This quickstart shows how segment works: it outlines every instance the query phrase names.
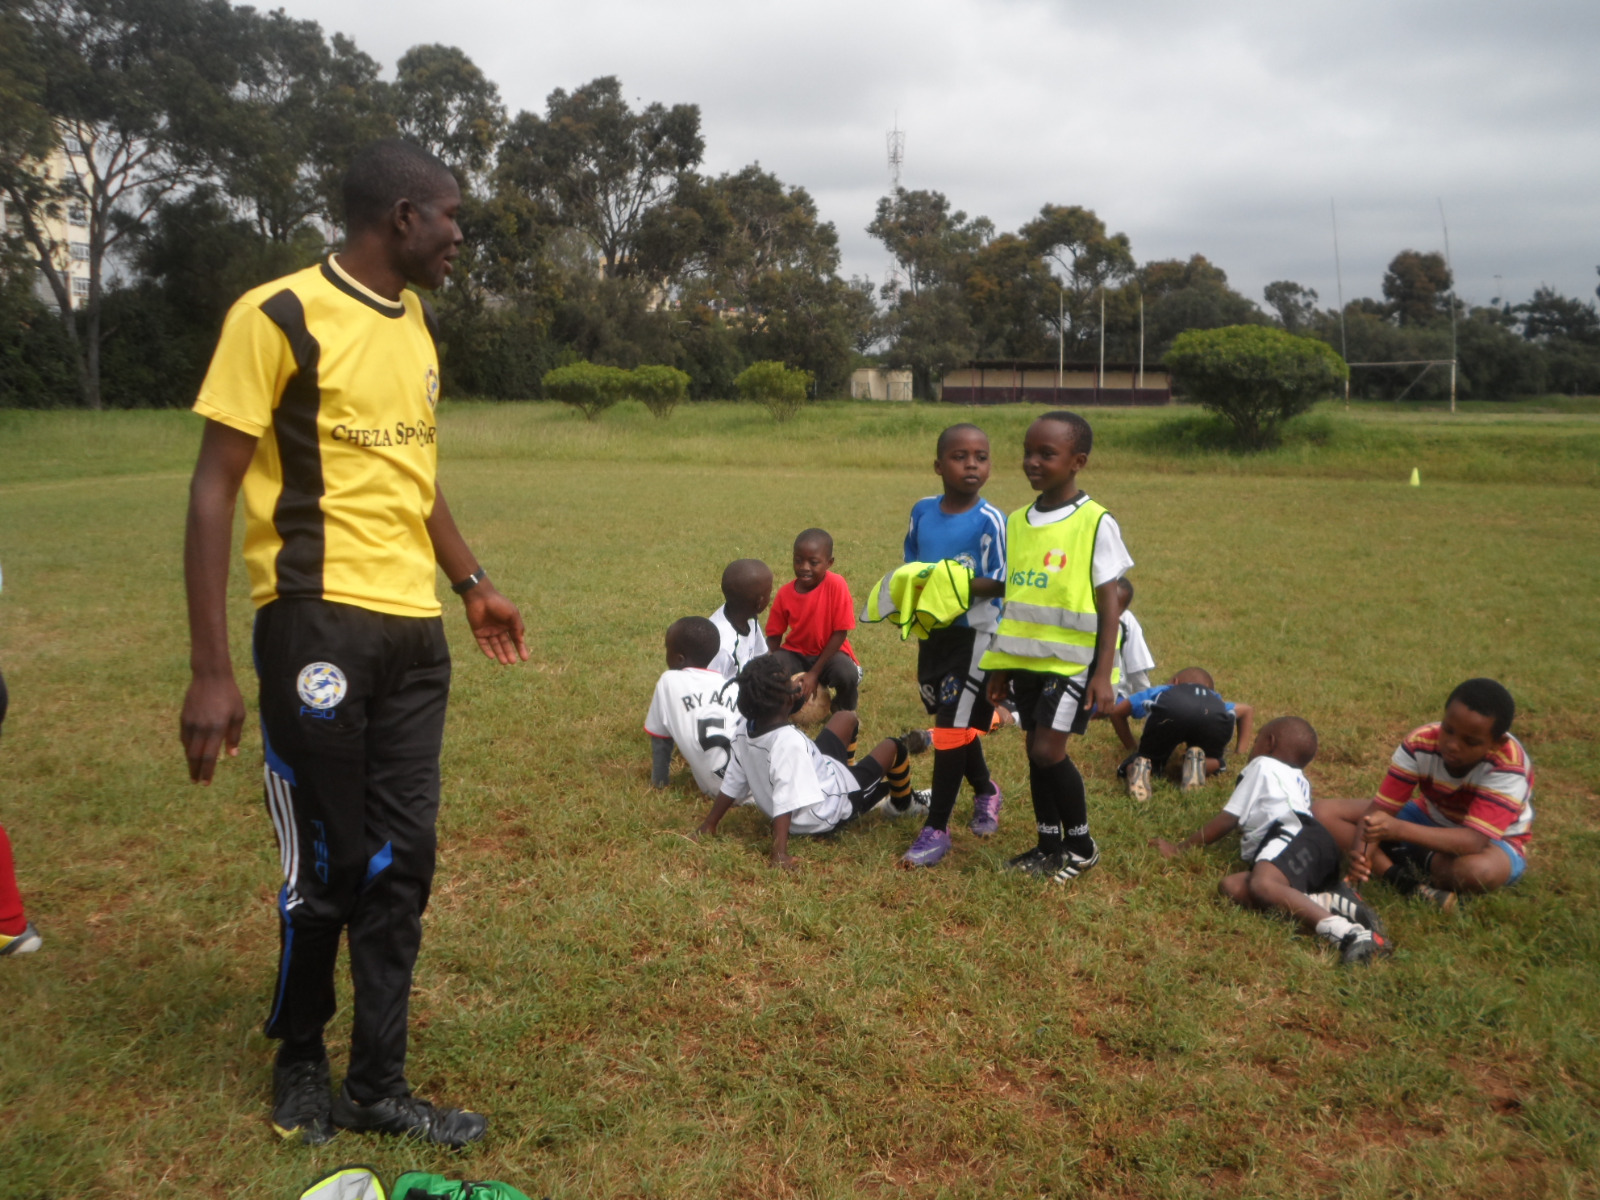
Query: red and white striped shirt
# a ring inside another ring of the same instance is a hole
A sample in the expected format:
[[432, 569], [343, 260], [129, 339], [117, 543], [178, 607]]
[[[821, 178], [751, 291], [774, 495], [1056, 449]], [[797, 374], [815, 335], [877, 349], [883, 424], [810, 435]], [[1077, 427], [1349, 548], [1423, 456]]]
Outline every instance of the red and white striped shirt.
[[1464, 777], [1455, 777], [1447, 771], [1439, 751], [1440, 724], [1436, 722], [1416, 729], [1398, 747], [1373, 802], [1393, 814], [1415, 797], [1430, 819], [1438, 824], [1472, 829], [1492, 839], [1506, 841], [1525, 855], [1533, 817], [1534, 767], [1521, 743], [1510, 734]]

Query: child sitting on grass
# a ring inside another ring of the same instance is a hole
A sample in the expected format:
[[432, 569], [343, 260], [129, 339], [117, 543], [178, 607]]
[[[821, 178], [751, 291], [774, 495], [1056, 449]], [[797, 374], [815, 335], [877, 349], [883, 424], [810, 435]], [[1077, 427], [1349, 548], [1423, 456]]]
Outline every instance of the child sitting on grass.
[[[1305, 719], [1288, 715], [1267, 723], [1253, 741], [1248, 762], [1225, 808], [1178, 845], [1157, 836], [1149, 842], [1165, 857], [1174, 858], [1189, 848], [1208, 845], [1238, 828], [1241, 835], [1240, 856], [1250, 869], [1226, 876], [1218, 886], [1221, 894], [1242, 907], [1287, 913], [1316, 935], [1338, 947], [1343, 964], [1363, 964], [1392, 951], [1375, 914], [1340, 882], [1341, 852], [1331, 833], [1312, 816], [1311, 789], [1302, 769], [1316, 757], [1317, 734]], [[1352, 913], [1356, 920], [1329, 910], [1335, 906]], [[1318, 893], [1342, 893], [1336, 906], [1333, 897]]]
[[801, 700], [808, 700], [819, 685], [832, 689], [831, 709], [834, 713], [857, 710], [861, 669], [846, 634], [857, 625], [853, 599], [844, 578], [830, 569], [833, 565], [833, 538], [824, 530], [813, 528], [803, 531], [793, 542], [794, 579], [779, 589], [764, 631], [773, 652], [793, 674], [801, 674]]
[[748, 558], [733, 561], [725, 569], [720, 583], [725, 603], [709, 616], [721, 635], [720, 651], [709, 666], [731, 681], [750, 660], [768, 652], [767, 642], [757, 618], [771, 602], [774, 581], [771, 569], [762, 561]]
[[797, 863], [787, 852], [789, 836], [828, 834], [859, 817], [887, 797], [900, 799], [902, 812], [910, 800], [909, 756], [924, 752], [931, 743], [925, 730], [910, 730], [901, 738], [884, 739], [856, 765], [846, 765], [847, 747], [857, 739], [857, 718], [853, 712], [834, 712], [814, 742], [789, 722], [798, 691], [786, 664], [778, 655], [771, 654], [752, 660], [737, 677], [739, 711], [746, 720], [740, 722], [720, 791], [707, 817], [692, 835], [697, 838], [713, 834], [727, 811], [748, 796], [773, 822], [771, 864], [792, 871]]
[[1476, 678], [1461, 683], [1448, 697], [1442, 720], [1413, 730], [1395, 751], [1386, 776], [1372, 800], [1331, 800], [1319, 805], [1317, 815], [1352, 853], [1352, 878], [1359, 882], [1379, 875], [1402, 893], [1419, 897], [1448, 912], [1455, 907], [1458, 892], [1481, 893], [1517, 883], [1524, 873], [1533, 817], [1534, 767], [1521, 742], [1509, 732], [1516, 710], [1510, 691], [1493, 679]]
[[652, 742], [652, 787], [665, 788], [669, 781], [672, 750], [675, 746], [689, 766], [700, 790], [710, 797], [718, 794], [727, 765], [733, 736], [739, 720], [736, 704], [737, 687], [709, 668], [722, 643], [716, 626], [704, 617], [685, 617], [671, 624], [665, 634], [666, 671], [659, 677], [643, 727]]
[[1117, 580], [1121, 612], [1117, 656], [1115, 663], [1118, 676], [1115, 686], [1115, 694], [1119, 700], [1126, 699], [1136, 692], [1150, 688], [1150, 672], [1156, 665], [1138, 618], [1131, 610], [1134, 594], [1134, 587], [1127, 577]]
[[[1252, 738], [1253, 707], [1226, 701], [1215, 691], [1213, 677], [1203, 668], [1191, 667], [1174, 674], [1167, 684], [1139, 691], [1118, 702], [1104, 714], [1112, 723], [1125, 747], [1134, 751], [1118, 768], [1118, 775], [1125, 780], [1128, 796], [1141, 802], [1150, 800], [1153, 771], [1160, 768], [1185, 790], [1197, 789], [1225, 767], [1228, 742], [1233, 739], [1238, 750]], [[1130, 716], [1146, 722], [1136, 743], [1128, 724]], [[1186, 746], [1182, 763], [1169, 769], [1169, 760], [1178, 746]]]

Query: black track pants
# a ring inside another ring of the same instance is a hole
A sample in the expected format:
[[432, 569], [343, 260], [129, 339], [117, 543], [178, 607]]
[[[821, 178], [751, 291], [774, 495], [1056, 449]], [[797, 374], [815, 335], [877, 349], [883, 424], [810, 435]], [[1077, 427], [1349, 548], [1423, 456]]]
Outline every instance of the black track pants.
[[405, 1075], [409, 991], [434, 870], [440, 780], [439, 759], [450, 678], [450, 659], [440, 619], [394, 616], [321, 600], [278, 600], [258, 610], [254, 638], [266, 759], [265, 798], [278, 838], [284, 881], [280, 896], [280, 961], [266, 1033], [291, 1045], [320, 1042], [322, 1028], [335, 1012], [334, 973], [341, 931], [348, 930], [355, 1011], [347, 1082], [353, 1099], [365, 1103], [408, 1091]]

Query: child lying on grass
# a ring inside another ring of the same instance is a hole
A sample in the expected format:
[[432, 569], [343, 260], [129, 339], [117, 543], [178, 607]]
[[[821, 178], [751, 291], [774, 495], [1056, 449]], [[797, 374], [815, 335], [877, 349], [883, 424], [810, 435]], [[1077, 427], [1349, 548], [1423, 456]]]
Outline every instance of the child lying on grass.
[[1241, 856], [1250, 869], [1226, 876], [1219, 885], [1220, 893], [1242, 907], [1287, 913], [1316, 935], [1339, 947], [1343, 964], [1363, 964], [1392, 951], [1376, 916], [1340, 879], [1341, 854], [1333, 836], [1312, 816], [1310, 786], [1302, 770], [1317, 753], [1317, 735], [1304, 719], [1286, 715], [1266, 724], [1251, 745], [1250, 758], [1226, 807], [1179, 845], [1158, 837], [1150, 841], [1166, 858], [1176, 857], [1188, 848], [1210, 844], [1236, 829], [1241, 833]]
[[834, 712], [814, 742], [789, 722], [799, 693], [783, 657], [770, 654], [751, 660], [738, 676], [740, 722], [720, 792], [706, 818], [691, 836], [697, 838], [713, 834], [729, 809], [748, 796], [773, 822], [771, 865], [792, 871], [798, 863], [787, 852], [789, 835], [825, 835], [849, 823], [888, 796], [902, 802], [895, 807], [905, 812], [911, 799], [909, 757], [924, 752], [932, 742], [925, 730], [910, 730], [901, 738], [884, 739], [859, 763], [849, 765], [847, 747], [855, 741], [858, 723], [854, 712]]

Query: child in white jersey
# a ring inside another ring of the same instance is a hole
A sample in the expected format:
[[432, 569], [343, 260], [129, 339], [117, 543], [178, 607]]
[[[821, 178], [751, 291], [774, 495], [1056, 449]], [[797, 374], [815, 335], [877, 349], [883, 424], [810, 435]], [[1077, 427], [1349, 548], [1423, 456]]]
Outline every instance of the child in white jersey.
[[739, 717], [736, 705], [738, 688], [709, 667], [722, 644], [714, 623], [703, 617], [685, 617], [670, 625], [665, 638], [667, 669], [658, 680], [644, 724], [652, 745], [652, 786], [663, 789], [669, 782], [672, 751], [675, 745], [689, 767], [702, 793], [713, 797], [720, 791]]
[[1392, 951], [1375, 914], [1340, 879], [1341, 854], [1331, 834], [1312, 815], [1310, 784], [1303, 772], [1317, 752], [1317, 735], [1305, 719], [1286, 715], [1264, 725], [1253, 741], [1249, 760], [1225, 808], [1178, 845], [1157, 836], [1149, 843], [1170, 859], [1193, 847], [1208, 845], [1236, 829], [1241, 833], [1240, 856], [1250, 869], [1225, 876], [1218, 887], [1221, 894], [1244, 908], [1285, 912], [1320, 937], [1339, 947], [1344, 964], [1366, 963]]
[[720, 650], [709, 666], [730, 682], [751, 659], [767, 653], [768, 645], [758, 617], [770, 605], [774, 582], [772, 571], [764, 562], [756, 559], [739, 559], [727, 565], [720, 583], [725, 603], [709, 616], [721, 636]]
[[792, 870], [798, 864], [786, 851], [789, 835], [819, 835], [833, 832], [889, 797], [910, 798], [909, 756], [924, 752], [932, 742], [925, 730], [909, 730], [902, 738], [884, 739], [856, 764], [846, 764], [847, 747], [855, 741], [858, 726], [854, 712], [834, 712], [814, 742], [789, 722], [799, 693], [784, 658], [771, 654], [752, 660], [738, 676], [740, 723], [720, 792], [710, 812], [692, 836], [713, 835], [728, 809], [748, 797], [773, 821], [772, 866]]
[[1135, 588], [1126, 577], [1118, 578], [1118, 594], [1122, 612], [1119, 622], [1118, 648], [1115, 661], [1118, 677], [1114, 686], [1116, 699], [1120, 701], [1151, 686], [1150, 672], [1156, 665], [1138, 618], [1131, 610]]

